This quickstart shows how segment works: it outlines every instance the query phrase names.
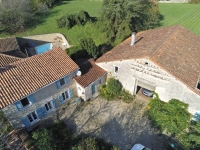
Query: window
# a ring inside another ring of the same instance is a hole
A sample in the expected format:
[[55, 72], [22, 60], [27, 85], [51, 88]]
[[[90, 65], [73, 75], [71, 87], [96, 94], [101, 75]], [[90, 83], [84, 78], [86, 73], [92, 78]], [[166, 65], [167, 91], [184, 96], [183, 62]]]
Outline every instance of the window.
[[47, 111], [52, 110], [53, 106], [52, 108], [52, 104], [53, 103], [49, 102], [45, 104], [45, 107]]
[[62, 87], [65, 83], [65, 81], [63, 77], [61, 80], [60, 78], [60, 84]]
[[65, 100], [67, 100], [69, 97], [68, 91], [65, 91], [65, 92], [60, 95], [62, 95], [62, 99]]
[[25, 99], [20, 100], [21, 103], [23, 107], [24, 107], [30, 104], [29, 100], [27, 98], [23, 98]]
[[37, 115], [36, 115], [35, 111], [27, 115], [27, 117], [30, 122], [31, 123], [38, 119]]
[[58, 96], [58, 98], [60, 102], [60, 104], [62, 104], [66, 101], [67, 101], [71, 98], [73, 97], [73, 92], [71, 88], [68, 89], [68, 90], [62, 93]]
[[148, 65], [148, 62], [145, 62], [145, 65]]
[[101, 79], [99, 79], [99, 84], [101, 84]]
[[114, 72], [117, 73], [119, 72], [119, 67], [118, 66], [114, 66]]

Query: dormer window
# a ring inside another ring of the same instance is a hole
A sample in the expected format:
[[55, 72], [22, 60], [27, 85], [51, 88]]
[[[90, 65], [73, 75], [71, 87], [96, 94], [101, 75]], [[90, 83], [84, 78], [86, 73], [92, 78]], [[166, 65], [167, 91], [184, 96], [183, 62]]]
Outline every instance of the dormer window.
[[30, 103], [28, 99], [26, 98], [25, 98], [21, 100], [20, 101], [23, 107], [28, 106]]
[[63, 86], [65, 83], [65, 81], [63, 77], [61, 80], [60, 78], [60, 82], [59, 80], [61, 86]]

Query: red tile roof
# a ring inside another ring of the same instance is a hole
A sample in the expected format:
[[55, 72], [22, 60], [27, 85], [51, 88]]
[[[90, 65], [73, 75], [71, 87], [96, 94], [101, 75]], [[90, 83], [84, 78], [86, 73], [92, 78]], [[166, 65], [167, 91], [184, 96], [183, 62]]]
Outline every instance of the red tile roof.
[[3, 54], [0, 54], [0, 67], [2, 67], [14, 62], [17, 61], [21, 60], [21, 58], [19, 58], [7, 55]]
[[199, 66], [200, 58], [200, 37], [196, 35], [182, 26], [173, 26], [171, 27], [161, 28], [145, 31], [140, 33], [136, 35], [136, 43], [132, 46], [130, 46], [131, 41], [131, 37], [127, 39], [123, 42], [101, 57], [96, 61], [97, 63], [123, 60], [132, 59], [146, 58], [150, 60], [165, 70], [185, 84], [191, 89], [195, 92], [200, 95], [200, 91], [196, 89], [196, 85], [200, 74], [200, 64]]
[[0, 108], [6, 107], [8, 105], [22, 98], [51, 83], [63, 77], [79, 68], [77, 64], [60, 48], [56, 48], [42, 54], [31, 57], [24, 59], [18, 61], [10, 64], [4, 69], [0, 69]]
[[89, 59], [89, 60], [85, 62], [80, 65], [80, 70], [82, 74], [81, 76], [78, 76], [74, 78], [75, 81], [83, 87], [85, 88], [86, 87], [93, 82], [102, 76], [106, 73], [106, 71], [100, 67], [96, 65], [93, 59]]

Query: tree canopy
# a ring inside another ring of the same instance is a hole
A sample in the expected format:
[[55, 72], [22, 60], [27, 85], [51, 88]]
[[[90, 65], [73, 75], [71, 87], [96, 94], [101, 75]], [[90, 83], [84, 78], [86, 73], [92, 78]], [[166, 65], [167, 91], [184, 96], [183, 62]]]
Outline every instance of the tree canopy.
[[156, 0], [104, 0], [102, 8], [100, 20], [99, 19], [98, 25], [101, 30], [105, 32], [106, 36], [107, 39], [111, 41], [115, 41], [116, 39], [120, 39], [120, 41], [124, 39], [132, 33], [130, 32], [144, 30], [146, 29], [153, 28], [159, 23], [159, 15], [158, 4]]
[[0, 29], [2, 29], [6, 31], [11, 34], [19, 31], [25, 28], [26, 21], [27, 22], [28, 22], [32, 15], [32, 11], [30, 5], [30, 1], [24, 0], [4, 0], [1, 2], [0, 9]]

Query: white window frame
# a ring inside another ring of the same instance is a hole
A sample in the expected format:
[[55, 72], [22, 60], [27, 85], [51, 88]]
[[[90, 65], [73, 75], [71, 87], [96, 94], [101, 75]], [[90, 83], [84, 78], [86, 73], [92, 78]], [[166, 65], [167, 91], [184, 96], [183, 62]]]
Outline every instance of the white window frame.
[[[61, 93], [61, 96], [64, 92], [65, 99], [63, 99], [64, 102], [69, 100], [70, 99], [69, 90], [69, 89]], [[66, 98], [66, 93], [65, 95], [66, 91], [68, 95], [68, 98]]]
[[[115, 65], [114, 66], [114, 73], [117, 74], [119, 73], [119, 67]], [[117, 67], [118, 68], [117, 73], [115, 69], [115, 68]]]
[[[38, 115], [36, 111], [34, 111], [26, 115], [27, 119], [30, 123], [31, 125], [37, 122], [39, 119]], [[31, 115], [31, 118], [34, 120], [32, 122], [29, 120], [28, 115]], [[36, 113], [35, 114], [37, 118], [38, 119], [34, 119], [33, 115], [32, 114], [32, 113]]]
[[[53, 103], [53, 101], [49, 101], [45, 103], [44, 106], [48, 114], [49, 111], [50, 112], [55, 109]], [[50, 103], [52, 108], [48, 110], [47, 110], [45, 105], [47, 105], [49, 109], [49, 105], [47, 104]]]

